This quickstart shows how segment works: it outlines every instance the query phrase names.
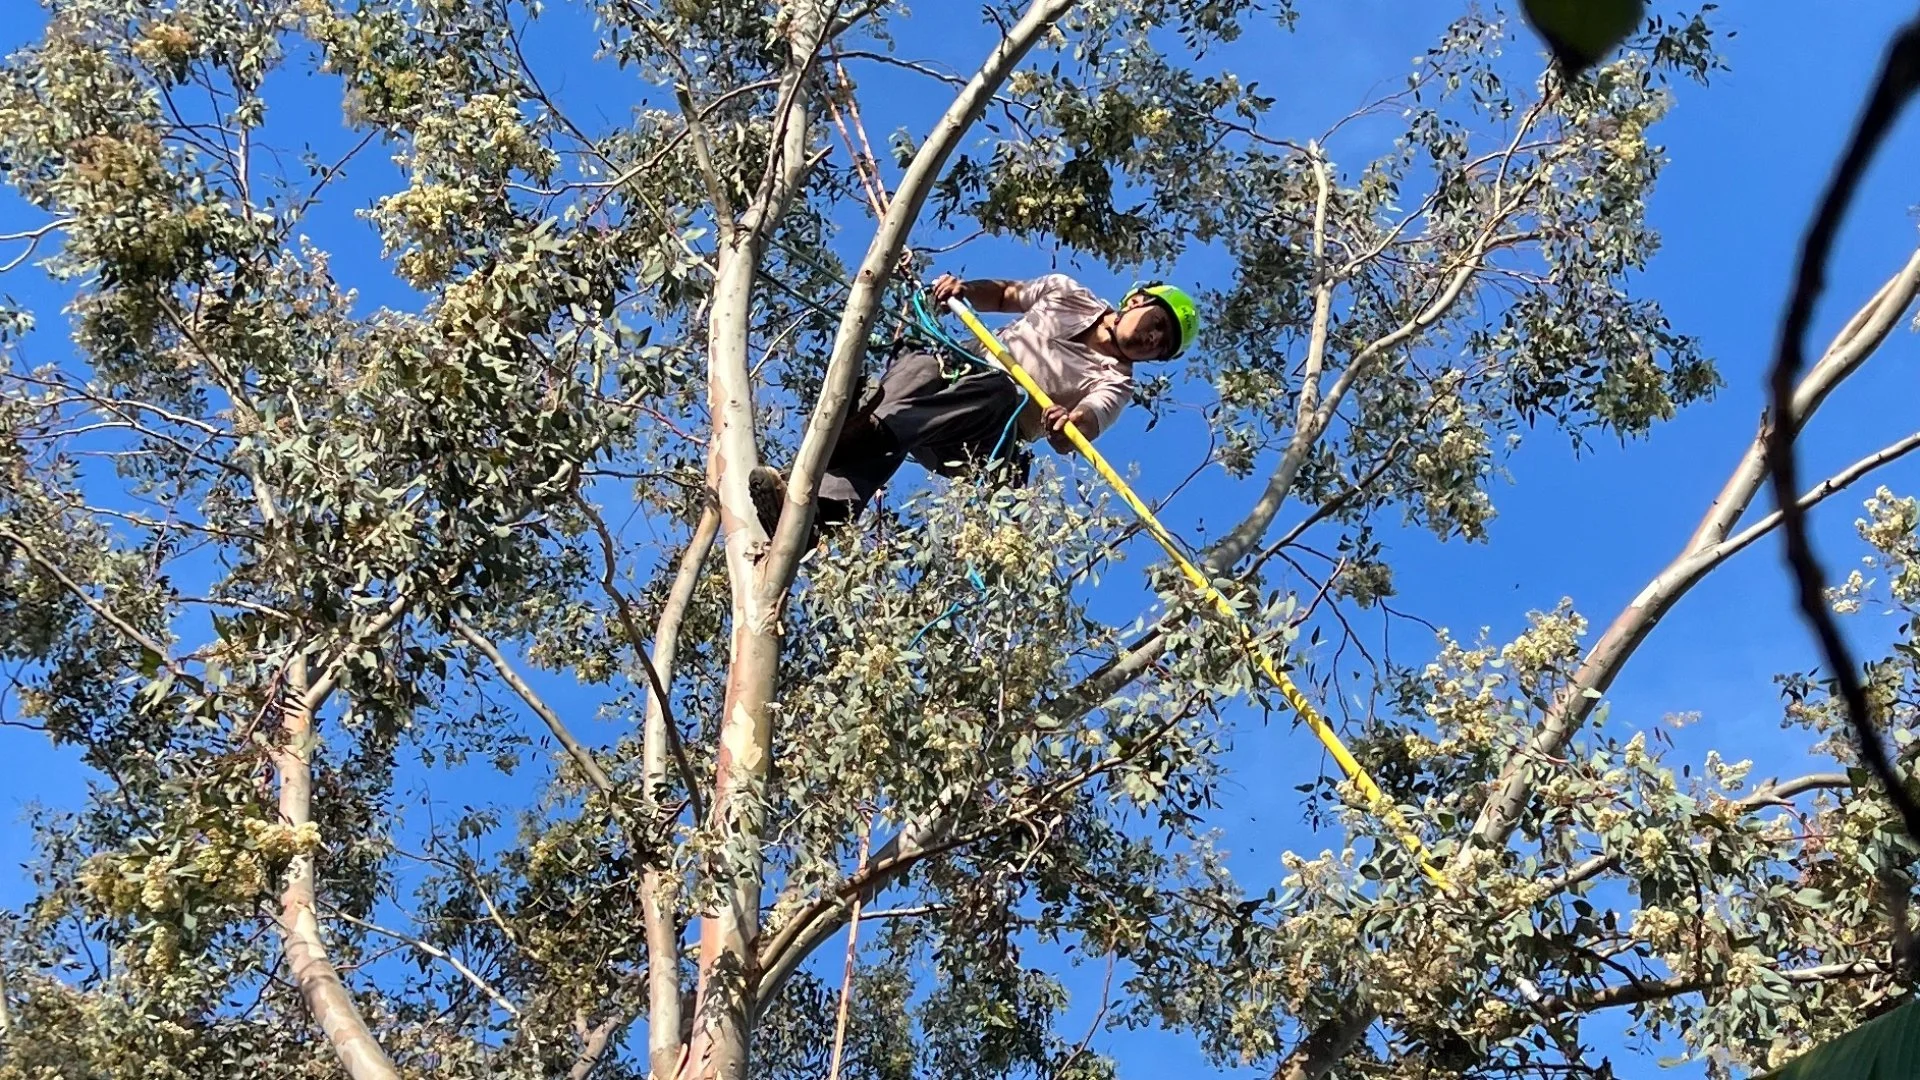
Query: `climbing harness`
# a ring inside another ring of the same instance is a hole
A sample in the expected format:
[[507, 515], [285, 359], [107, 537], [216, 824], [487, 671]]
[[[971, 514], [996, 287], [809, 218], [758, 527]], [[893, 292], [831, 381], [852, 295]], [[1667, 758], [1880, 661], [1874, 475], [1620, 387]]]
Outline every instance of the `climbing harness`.
[[[966, 348], [940, 325], [926, 306], [924, 290], [916, 289], [911, 295], [911, 305], [916, 320], [912, 328], [922, 334], [929, 344], [936, 345], [984, 370], [1004, 370], [987, 358], [976, 354]], [[1032, 399], [1032, 392], [1016, 378], [1015, 384], [1019, 391], [1019, 403], [1010, 414], [988, 456], [988, 461], [998, 457], [1016, 428], [1018, 417]]]
[[[883, 353], [894, 356], [904, 347], [920, 346], [940, 359], [940, 372], [949, 384], [973, 371], [999, 372], [1001, 368], [971, 350], [942, 327], [926, 304], [924, 290], [908, 271], [901, 274], [912, 288], [905, 306], [911, 319], [896, 314], [883, 304], [877, 308], [878, 316], [895, 324], [892, 340], [884, 339], [877, 331], [869, 336], [868, 354]], [[990, 463], [1005, 455], [1016, 468], [1022, 451], [1015, 436], [1018, 419], [1032, 397], [1015, 379], [1018, 401], [985, 457]], [[831, 322], [838, 320], [837, 312], [762, 269], [759, 277], [796, 303]], [[834, 275], [814, 258], [774, 238], [771, 243], [793, 261], [799, 262], [826, 276]], [[948, 360], [958, 361], [958, 366], [949, 366]], [[864, 404], [854, 412], [865, 412]]]

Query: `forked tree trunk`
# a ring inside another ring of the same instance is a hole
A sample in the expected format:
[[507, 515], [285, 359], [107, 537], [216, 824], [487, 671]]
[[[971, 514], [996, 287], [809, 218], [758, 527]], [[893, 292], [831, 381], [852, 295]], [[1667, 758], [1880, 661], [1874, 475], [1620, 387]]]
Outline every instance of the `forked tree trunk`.
[[[309, 853], [294, 857], [284, 879], [279, 920], [287, 969], [309, 1011], [353, 1080], [399, 1080], [399, 1074], [364, 1022], [326, 950], [316, 915], [316, 859]], [[295, 828], [311, 823], [312, 782], [311, 755], [314, 739], [314, 716], [305, 657], [294, 660], [288, 674], [280, 741], [272, 754], [279, 785], [279, 811], [282, 823]]]
[[803, 78], [823, 29], [818, 8], [804, 2], [793, 6], [793, 57], [780, 101], [787, 112], [776, 160], [741, 220], [724, 229], [710, 325], [709, 403], [715, 426], [709, 477], [718, 490], [733, 601], [730, 667], [721, 720], [711, 823], [729, 837], [750, 838], [742, 865], [727, 866], [729, 901], [703, 919], [693, 1035], [680, 1076], [702, 1080], [744, 1080], [760, 981], [755, 947], [763, 880], [763, 791], [773, 747], [769, 703], [778, 669], [780, 617], [811, 522], [813, 489], [828, 451], [841, 426], [850, 389], [887, 276], [899, 258], [907, 235], [944, 163], [1006, 77], [1073, 0], [1038, 0], [1012, 27], [954, 101], [914, 159], [860, 268], [832, 352], [826, 382], [789, 482], [790, 503], [775, 536], [766, 537], [753, 511], [745, 474], [758, 462], [747, 360], [748, 313], [767, 228], [781, 216], [805, 176], [809, 118]]

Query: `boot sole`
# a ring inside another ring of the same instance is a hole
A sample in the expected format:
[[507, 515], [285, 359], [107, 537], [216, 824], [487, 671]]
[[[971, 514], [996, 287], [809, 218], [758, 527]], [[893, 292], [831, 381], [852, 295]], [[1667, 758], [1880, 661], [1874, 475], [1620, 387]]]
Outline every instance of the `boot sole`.
[[755, 510], [764, 531], [770, 535], [774, 532], [780, 519], [785, 499], [785, 480], [779, 471], [767, 466], [757, 466], [750, 472], [749, 481], [750, 493]]

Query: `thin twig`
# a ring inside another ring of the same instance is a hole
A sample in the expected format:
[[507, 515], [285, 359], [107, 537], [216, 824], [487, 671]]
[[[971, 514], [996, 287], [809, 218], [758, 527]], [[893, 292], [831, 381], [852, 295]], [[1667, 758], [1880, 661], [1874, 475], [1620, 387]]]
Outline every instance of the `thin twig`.
[[[856, 894], [853, 898], [849, 922], [847, 944], [836, 1020], [835, 1033], [828, 1080], [839, 1080], [840, 1076], [854, 971], [856, 965], [858, 932], [862, 914], [862, 897]], [[871, 835], [871, 821], [861, 834], [859, 854], [855, 874], [865, 871], [869, 855]]]
[[1054, 1072], [1054, 1077], [1065, 1077], [1069, 1075], [1069, 1069], [1087, 1050], [1100, 1028], [1111, 1007], [1111, 994], [1116, 958], [1111, 950], [1106, 957], [1106, 967], [1100, 1005], [1084, 1037], [1066, 1057]]
[[[1824, 595], [1825, 573], [1813, 550], [1798, 492], [1797, 436], [1803, 419], [1792, 409], [1795, 384], [1804, 363], [1803, 342], [1824, 284], [1827, 264], [1846, 212], [1874, 156], [1909, 99], [1920, 90], [1920, 15], [1896, 34], [1846, 151], [1836, 167], [1804, 239], [1789, 306], [1781, 328], [1771, 379], [1771, 423], [1768, 433], [1768, 474], [1776, 503], [1780, 510], [1786, 562], [1794, 578], [1799, 606], [1819, 642], [1826, 663], [1838, 685], [1862, 757], [1898, 811], [1908, 835], [1920, 842], [1920, 807], [1895, 770], [1874, 725], [1866, 692], [1853, 658]], [[1901, 963], [1912, 970], [1920, 957], [1901, 955]]]
[[334, 909], [329, 912], [331, 916], [371, 932], [385, 936], [413, 947], [431, 957], [445, 961], [470, 983], [488, 997], [496, 1005], [515, 1019], [520, 1017], [519, 1009], [499, 991], [450, 952], [423, 940], [356, 917], [344, 911]]
[[557, 740], [594, 786], [610, 799], [615, 798], [616, 792], [612, 781], [587, 749], [569, 730], [559, 716], [519, 674], [490, 639], [456, 616], [449, 621], [453, 630], [488, 659], [502, 679], [543, 721]]
[[618, 587], [615, 578], [616, 569], [615, 542], [603, 518], [584, 497], [576, 495], [575, 501], [594, 527], [602, 548], [603, 570], [600, 580], [601, 587], [612, 603], [633, 651], [649, 679], [649, 685], [662, 713], [670, 750], [697, 822], [704, 818], [695, 777], [672, 710], [668, 689], [657, 668], [643, 646], [643, 639], [629, 599]]
[[36, 229], [0, 236], [0, 241], [26, 240], [29, 244], [21, 253], [0, 268], [0, 274], [8, 273], [24, 263], [34, 254], [43, 238], [50, 233], [73, 223], [73, 219], [61, 219]]
[[168, 648], [135, 627], [95, 598], [27, 540], [4, 523], [0, 523], [0, 538], [16, 545], [26, 558], [52, 577], [71, 595], [124, 637], [148, 652], [179, 681], [198, 686], [198, 680], [179, 666], [178, 662], [170, 656]]

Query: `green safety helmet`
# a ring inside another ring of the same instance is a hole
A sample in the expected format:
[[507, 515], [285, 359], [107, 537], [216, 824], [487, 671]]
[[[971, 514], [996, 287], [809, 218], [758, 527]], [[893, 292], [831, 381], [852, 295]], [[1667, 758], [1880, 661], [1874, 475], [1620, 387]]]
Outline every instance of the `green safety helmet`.
[[1122, 299], [1120, 306], [1124, 309], [1134, 296], [1144, 294], [1158, 301], [1170, 311], [1179, 327], [1179, 342], [1168, 358], [1176, 357], [1185, 351], [1197, 337], [1199, 326], [1199, 316], [1196, 304], [1186, 292], [1174, 286], [1155, 281], [1130, 289]]

